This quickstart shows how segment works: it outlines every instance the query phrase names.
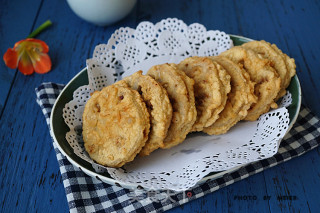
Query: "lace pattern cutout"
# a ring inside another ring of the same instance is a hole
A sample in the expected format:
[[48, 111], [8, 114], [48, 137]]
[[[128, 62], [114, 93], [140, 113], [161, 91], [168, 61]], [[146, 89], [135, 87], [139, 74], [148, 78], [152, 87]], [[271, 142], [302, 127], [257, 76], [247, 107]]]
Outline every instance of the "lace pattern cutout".
[[[203, 56], [217, 55], [233, 46], [232, 40], [225, 32], [208, 30], [203, 25], [195, 23], [188, 26], [183, 21], [170, 17], [155, 24], [148, 22], [141, 22], [136, 29], [126, 28], [120, 28], [113, 33], [107, 44], [96, 45], [92, 58], [87, 60], [87, 67], [89, 84], [79, 87], [74, 93], [72, 101], [67, 104], [63, 110], [63, 117], [70, 130], [66, 135], [66, 139], [73, 149], [75, 154], [92, 164], [97, 173], [108, 171], [112, 178], [120, 182], [124, 182], [155, 189], [170, 189], [178, 191], [185, 190], [191, 187], [208, 174], [229, 169], [272, 156], [277, 152], [279, 143], [287, 130], [289, 122], [289, 115], [286, 108], [291, 102], [291, 94], [287, 93], [277, 109], [263, 115], [255, 122], [240, 122], [226, 134], [219, 136], [210, 136], [203, 133], [191, 133], [183, 143], [178, 146], [168, 150], [158, 150], [145, 158], [138, 157], [132, 162], [119, 169], [109, 168], [98, 165], [92, 160], [84, 149], [82, 135], [82, 115], [86, 101], [90, 98], [91, 93], [113, 83], [125, 76], [130, 75], [139, 70], [145, 72], [153, 65], [164, 63], [177, 63], [187, 57], [196, 55]], [[173, 161], [178, 163], [172, 164]]]

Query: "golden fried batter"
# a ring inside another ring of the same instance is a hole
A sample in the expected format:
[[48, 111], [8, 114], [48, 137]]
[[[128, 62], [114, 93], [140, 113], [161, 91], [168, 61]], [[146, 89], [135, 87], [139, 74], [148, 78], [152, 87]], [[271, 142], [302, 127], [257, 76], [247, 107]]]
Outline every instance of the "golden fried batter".
[[159, 148], [167, 149], [177, 145], [184, 141], [188, 133], [192, 131], [202, 131], [211, 135], [224, 134], [240, 120], [246, 120], [253, 121], [258, 119], [261, 114], [268, 112], [270, 108], [277, 108], [276, 101], [285, 94], [286, 89], [296, 72], [295, 61], [280, 50], [276, 45], [263, 41], [253, 41], [232, 48], [222, 53], [218, 56], [208, 57], [200, 57], [196, 56], [185, 59], [178, 64], [162, 64], [151, 67], [146, 76], [139, 71], [112, 85], [106, 87], [99, 91], [94, 92], [86, 104], [83, 115], [83, 137], [85, 149], [93, 160], [102, 165], [110, 167], [120, 167], [134, 159], [138, 153], [142, 156], [148, 155], [155, 150]]
[[[192, 117], [191, 120], [192, 125], [193, 125], [196, 119], [197, 115], [196, 105], [195, 101], [194, 86], [195, 83], [193, 79], [189, 78], [183, 71], [178, 68], [176, 64], [171, 63], [170, 66], [173, 66], [184, 82], [186, 86], [188, 94], [189, 105], [190, 107], [189, 109], [190, 117]], [[190, 132], [192, 130], [189, 130], [189, 125], [187, 125], [185, 131], [189, 131]]]
[[150, 127], [149, 113], [148, 112], [145, 104], [137, 91], [125, 86], [115, 84], [104, 88], [100, 91], [95, 91], [85, 106], [83, 117], [83, 136], [85, 149], [93, 160], [102, 165], [112, 167], [120, 167], [127, 162], [132, 161], [142, 148], [147, 140]]
[[193, 57], [187, 58], [178, 64], [178, 68], [185, 72], [187, 76], [193, 79], [195, 82], [194, 86], [195, 100], [197, 112], [197, 117], [196, 121], [193, 126], [192, 131], [202, 131], [204, 127], [210, 126], [218, 117], [218, 115], [224, 107], [227, 98], [227, 94], [230, 90], [230, 77], [220, 66], [216, 64], [211, 60], [205, 57], [199, 57], [195, 56]]
[[210, 118], [214, 120], [214, 123], [220, 115], [221, 111], [223, 110], [226, 104], [228, 97], [229, 92], [230, 94], [231, 88], [231, 77], [227, 72], [220, 64], [215, 61], [213, 61], [219, 73], [219, 78], [222, 83], [222, 101], [220, 106], [214, 111], [213, 116], [214, 117]]
[[289, 85], [291, 81], [291, 79], [296, 73], [296, 67], [295, 60], [282, 52], [275, 44], [273, 44], [271, 45], [274, 50], [278, 52], [278, 54], [282, 56], [283, 57], [286, 64], [288, 75], [289, 79], [287, 81], [284, 85], [284, 86], [286, 89]]
[[295, 73], [295, 67], [294, 69], [290, 69], [291, 63], [292, 65], [291, 60], [287, 60], [285, 56], [280, 49], [278, 49], [276, 45], [272, 45], [268, 42], [262, 40], [260, 41], [253, 41], [243, 44], [242, 47], [252, 50], [256, 53], [265, 58], [271, 61], [271, 64], [278, 74], [281, 79], [281, 88], [279, 93], [277, 97], [278, 98], [282, 97], [286, 92], [286, 88], [287, 88], [291, 80], [291, 78]]
[[248, 110], [252, 104], [252, 103], [256, 102], [256, 97], [254, 94], [254, 83], [251, 82], [249, 76], [242, 67], [225, 57], [221, 56], [210, 57], [212, 60], [220, 64], [227, 72], [231, 77], [231, 91], [228, 95], [228, 99], [226, 104], [223, 110], [219, 115], [218, 120], [208, 127], [204, 128], [203, 131], [211, 135], [217, 135], [226, 133], [227, 131], [239, 121], [246, 117], [248, 113]]
[[[182, 77], [184, 73], [176, 68], [174, 65], [167, 64], [163, 64], [154, 66], [149, 70], [147, 74], [154, 78], [158, 82], [166, 89], [172, 106], [172, 110], [173, 110], [171, 123], [168, 130], [167, 135], [164, 141], [164, 146], [161, 148], [169, 148], [178, 144], [182, 142], [190, 131], [195, 121], [196, 117], [196, 112], [194, 100], [192, 104], [193, 87], [194, 81], [186, 76]], [[185, 81], [186, 78], [189, 81]]]
[[240, 64], [246, 71], [250, 76], [250, 80], [255, 83], [255, 94], [258, 98], [257, 103], [254, 103], [249, 110], [245, 120], [253, 121], [259, 119], [260, 115], [267, 112], [270, 108], [277, 108], [277, 103], [276, 105], [275, 100], [281, 88], [280, 86], [281, 80], [277, 73], [270, 65], [270, 60], [264, 59], [259, 55], [253, 51], [243, 48], [239, 46], [236, 46], [222, 53], [221, 55], [230, 59], [234, 62]]
[[168, 129], [171, 122], [172, 116], [172, 107], [169, 100], [168, 95], [165, 89], [155, 80], [150, 76], [146, 75], [142, 75], [142, 71], [138, 71], [132, 75], [125, 78], [121, 81], [127, 83], [129, 87], [133, 89], [138, 91], [141, 95], [146, 105], [150, 115], [151, 128], [150, 129], [149, 138], [146, 143], [146, 144], [142, 149], [139, 154], [142, 156], [149, 155], [153, 151], [159, 148], [164, 146], [163, 141], [167, 134]]

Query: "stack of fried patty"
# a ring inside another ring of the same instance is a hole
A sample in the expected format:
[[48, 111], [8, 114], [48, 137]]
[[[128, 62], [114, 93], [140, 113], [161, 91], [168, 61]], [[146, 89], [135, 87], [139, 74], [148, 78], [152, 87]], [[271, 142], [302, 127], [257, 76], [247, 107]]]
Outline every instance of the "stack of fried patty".
[[134, 159], [137, 154], [144, 156], [159, 148], [167, 149], [177, 145], [184, 141], [188, 133], [196, 131], [202, 131], [210, 135], [217, 135], [225, 133], [240, 120], [254, 121], [272, 108], [277, 108], [276, 101], [283, 96], [292, 78], [295, 74], [295, 61], [282, 52], [276, 45], [263, 41], [253, 41], [229, 49], [218, 56], [206, 57], [193, 57], [187, 58], [178, 64], [164, 64], [152, 66], [145, 76], [139, 71], [113, 84], [93, 93], [86, 105], [83, 115], [83, 136], [85, 148], [93, 160], [102, 165], [113, 167], [120, 167]]

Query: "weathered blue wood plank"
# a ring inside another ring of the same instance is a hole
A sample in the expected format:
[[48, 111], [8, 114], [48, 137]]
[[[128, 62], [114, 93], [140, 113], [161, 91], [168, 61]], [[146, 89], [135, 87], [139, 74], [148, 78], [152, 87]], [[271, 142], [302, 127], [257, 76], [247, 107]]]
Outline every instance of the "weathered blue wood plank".
[[0, 198], [2, 201], [1, 212], [23, 212], [27, 209], [43, 212], [56, 212], [67, 205], [62, 202], [58, 205], [51, 202], [57, 194], [64, 195], [64, 190], [61, 181], [58, 164], [56, 160], [46, 125], [40, 110], [38, 110], [34, 95], [25, 95], [32, 94], [36, 83], [38, 83], [35, 77], [27, 77], [18, 75], [11, 91], [11, 94], [8, 100], [7, 106], [4, 111], [1, 121], [0, 128], [1, 147], [0, 158], [3, 159], [0, 166], [1, 180], [1, 191]]
[[268, 5], [271, 11], [275, 11], [271, 15], [277, 24], [277, 29], [279, 32], [279, 46], [291, 56], [295, 58], [297, 65], [297, 73], [301, 82], [304, 101], [306, 105], [310, 107], [319, 117], [320, 115], [320, 111], [319, 107], [320, 101], [319, 97], [320, 86], [318, 82], [320, 79], [320, 74], [317, 70], [319, 69], [320, 65], [317, 55], [320, 51], [320, 46], [318, 40], [320, 36], [320, 31], [314, 29], [319, 27], [319, 21], [320, 17], [319, 8], [319, 1], [313, 1], [303, 2], [299, 1], [295, 2], [284, 2], [278, 1], [273, 4]]
[[270, 204], [270, 208], [271, 212], [317, 212], [320, 207], [319, 198], [319, 167], [317, 166], [320, 162], [318, 150], [314, 150], [309, 153], [298, 158], [289, 161], [272, 169], [272, 172], [264, 172], [268, 193], [271, 197]]
[[[103, 28], [94, 26], [83, 21], [73, 14], [64, 0], [60, 1], [46, 1], [43, 3], [35, 21], [36, 26], [40, 25], [44, 20], [51, 19], [54, 25], [47, 30], [40, 34], [38, 38], [43, 40], [48, 44], [50, 49], [49, 54], [51, 57], [53, 66], [52, 71], [44, 75], [35, 74], [31, 76], [24, 76], [20, 73], [17, 74], [1, 120], [0, 129], [1, 130], [0, 137], [4, 142], [0, 144], [0, 159], [5, 159], [0, 166], [1, 179], [0, 180], [1, 191], [0, 195], [1, 205], [0, 212], [25, 212], [28, 208], [32, 212], [68, 212], [67, 201], [60, 174], [58, 165], [44, 117], [40, 109], [35, 102], [34, 88], [38, 86], [45, 81], [51, 81], [61, 83], [66, 83], [86, 65], [86, 59], [91, 57], [94, 48], [97, 44], [106, 42], [110, 35], [120, 26], [112, 26]], [[123, 21], [128, 25], [133, 27], [136, 21], [132, 17], [134, 13]]]
[[97, 27], [82, 20], [75, 15], [67, 5], [66, 1], [60, 1], [61, 5], [60, 7], [54, 7], [54, 3], [45, 2], [38, 18], [37, 23], [42, 19], [44, 19], [52, 17], [53, 27], [41, 35], [41, 38], [46, 41], [50, 48], [49, 53], [52, 59], [53, 67], [52, 71], [45, 75], [41, 76], [41, 81], [53, 81], [61, 83], [67, 83], [72, 77], [86, 66], [86, 59], [91, 58], [96, 45], [107, 42], [112, 33], [121, 26], [135, 27], [134, 11], [126, 18], [115, 25], [104, 27]]
[[[313, 111], [320, 115], [319, 102], [319, 63], [317, 56], [320, 52], [320, 46], [316, 40], [320, 34], [319, 24], [320, 8], [318, 1], [250, 1], [169, 1], [141, 0], [131, 15], [113, 26], [105, 27], [96, 27], [81, 20], [72, 13], [65, 0], [53, 1], [44, 1], [38, 13], [40, 2], [32, 4], [29, 0], [28, 4], [13, 0], [2, 3], [0, 10], [0, 48], [3, 53], [8, 48], [31, 31], [32, 23], [37, 26], [47, 19], [52, 19], [53, 26], [38, 37], [48, 43], [53, 64], [53, 69], [50, 73], [43, 75], [35, 75], [26, 77], [18, 72], [0, 122], [0, 159], [4, 159], [0, 165], [0, 194], [1, 212], [18, 212], [22, 211], [43, 212], [67, 212], [68, 208], [58, 166], [44, 119], [35, 101], [34, 88], [44, 81], [52, 81], [60, 83], [66, 83], [85, 66], [85, 60], [90, 57], [95, 46], [100, 43], [106, 42], [114, 30], [122, 26], [136, 27], [140, 21], [149, 20], [155, 23], [166, 17], [177, 17], [189, 24], [196, 22], [202, 23], [209, 29], [219, 29], [228, 33], [241, 35], [257, 39], [263, 39], [275, 43], [288, 54], [296, 59], [298, 68], [298, 74], [301, 81], [306, 104], [311, 107]], [[319, 148], [303, 156], [234, 184], [177, 208], [168, 212], [258, 212], [296, 212], [317, 211], [319, 207], [318, 198], [320, 194], [316, 187], [320, 187], [319, 178]], [[9, 70], [0, 62], [0, 105], [4, 103], [14, 76], [15, 71]], [[287, 196], [288, 195], [297, 196], [298, 200], [278, 200], [277, 195]], [[257, 196], [255, 200], [241, 200], [245, 196]], [[269, 201], [264, 201], [263, 196], [271, 196]]]
[[[319, 52], [319, 45], [315, 45], [316, 43], [315, 39], [319, 36], [319, 30], [313, 31], [310, 26], [316, 26], [316, 20], [319, 20], [319, 13], [314, 8], [317, 3], [301, 2], [277, 1], [272, 4], [266, 2], [264, 5], [259, 2], [260, 6], [259, 9], [251, 9], [242, 5], [240, 11], [243, 11], [242, 18], [243, 24], [247, 23], [251, 23], [251, 28], [246, 28], [248, 36], [257, 39], [263, 39], [275, 43], [285, 52], [296, 59], [298, 75], [300, 79], [305, 103], [315, 112], [319, 115], [318, 107], [319, 101], [319, 85], [313, 81], [319, 78], [319, 72], [315, 71], [319, 68], [319, 62], [315, 60], [314, 52]], [[320, 186], [320, 181], [317, 177], [320, 172], [318, 165], [319, 157], [313, 157], [314, 152], [275, 168], [265, 172], [265, 180], [267, 187], [268, 194], [271, 196], [270, 207], [271, 212], [291, 212], [298, 211], [305, 212], [319, 208], [317, 198], [317, 191], [314, 186]], [[276, 196], [291, 196], [298, 196], [298, 200], [278, 200]], [[245, 15], [245, 13], [252, 13], [256, 15], [250, 17]], [[260, 22], [254, 21], [254, 17], [259, 17]], [[310, 171], [300, 171], [304, 168]], [[297, 169], [297, 161], [300, 165]], [[262, 15], [269, 12], [269, 15]], [[314, 168], [311, 172], [309, 168]], [[312, 158], [318, 160], [311, 160]], [[257, 8], [257, 5], [253, 5]]]
[[16, 70], [12, 70], [6, 67], [2, 59], [3, 55], [8, 48], [12, 48], [16, 42], [27, 37], [31, 33], [34, 22], [38, 11], [42, 1], [22, 1], [18, 2], [14, 1], [1, 1], [0, 14], [0, 54], [1, 58], [0, 65], [0, 116], [2, 111], [9, 92], [10, 88], [15, 76]]

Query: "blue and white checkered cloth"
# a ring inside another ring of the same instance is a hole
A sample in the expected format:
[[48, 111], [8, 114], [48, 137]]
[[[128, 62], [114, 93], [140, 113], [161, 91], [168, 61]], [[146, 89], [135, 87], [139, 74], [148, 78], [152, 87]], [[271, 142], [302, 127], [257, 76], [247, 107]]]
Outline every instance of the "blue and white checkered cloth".
[[[202, 184], [194, 187], [185, 192], [161, 191], [147, 191], [139, 190], [133, 191], [104, 183], [83, 173], [79, 168], [75, 167], [63, 156], [53, 142], [59, 164], [70, 212], [155, 212], [164, 211], [198, 198], [240, 180], [286, 161], [303, 154], [318, 146], [320, 142], [320, 120], [306, 108], [302, 106], [298, 119], [290, 131], [282, 141], [277, 154], [270, 158], [246, 165], [237, 170], [225, 174], [221, 177], [213, 180], [209, 180]], [[48, 125], [52, 108], [59, 94], [64, 86], [60, 84], [48, 83], [43, 83], [36, 89], [37, 101], [40, 106], [45, 117]]]

